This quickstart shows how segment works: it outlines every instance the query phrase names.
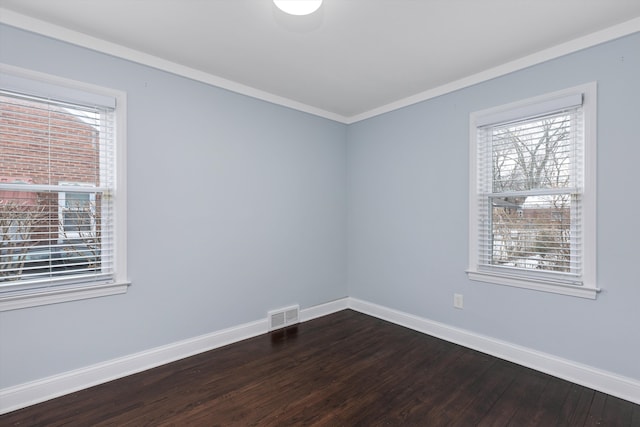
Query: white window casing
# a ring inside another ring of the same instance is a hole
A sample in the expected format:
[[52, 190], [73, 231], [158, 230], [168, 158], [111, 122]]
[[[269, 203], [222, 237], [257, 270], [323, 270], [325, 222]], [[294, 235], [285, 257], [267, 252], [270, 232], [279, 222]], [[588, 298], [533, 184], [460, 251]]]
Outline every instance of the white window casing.
[[472, 280], [594, 299], [599, 291], [596, 282], [596, 82], [513, 103], [472, 113], [470, 117], [469, 249], [468, 277]]
[[4, 165], [0, 185], [0, 311], [124, 293], [128, 288], [126, 253], [126, 93], [118, 91], [0, 64], [0, 161]]

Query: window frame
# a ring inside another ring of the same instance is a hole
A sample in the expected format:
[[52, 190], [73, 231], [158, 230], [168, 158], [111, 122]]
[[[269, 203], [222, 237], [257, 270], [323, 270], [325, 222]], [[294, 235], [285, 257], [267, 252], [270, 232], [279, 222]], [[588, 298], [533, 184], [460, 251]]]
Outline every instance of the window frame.
[[[596, 218], [596, 182], [597, 92], [597, 82], [591, 82], [582, 85], [503, 105], [470, 113], [469, 128], [469, 253], [467, 274], [469, 280], [592, 299], [596, 299], [599, 289], [596, 285], [596, 241], [597, 237]], [[562, 280], [552, 274], [535, 277], [499, 267], [486, 269], [480, 262], [480, 254], [479, 245], [481, 226], [479, 225], [482, 207], [479, 201], [479, 163], [478, 158], [479, 128], [489, 120], [494, 119], [498, 124], [515, 119], [524, 119], [531, 111], [552, 113], [555, 100], [576, 95], [582, 95], [584, 173], [580, 195], [581, 201], [581, 229], [582, 243], [579, 248], [582, 252], [582, 266], [581, 273], [576, 280]], [[578, 280], [582, 284], [574, 284]]]
[[74, 283], [23, 289], [18, 288], [0, 294], [0, 311], [5, 311], [85, 299], [126, 293], [130, 284], [127, 273], [127, 244], [126, 145], [126, 129], [127, 105], [125, 92], [38, 72], [0, 63], [0, 86], [11, 90], [26, 91], [36, 96], [65, 100], [75, 100], [79, 97], [88, 102], [109, 99], [115, 101], [115, 145], [114, 149], [115, 161], [115, 184], [111, 197], [115, 199], [113, 217], [113, 237], [115, 241], [113, 265], [114, 270], [113, 279], [105, 283], [75, 282]]

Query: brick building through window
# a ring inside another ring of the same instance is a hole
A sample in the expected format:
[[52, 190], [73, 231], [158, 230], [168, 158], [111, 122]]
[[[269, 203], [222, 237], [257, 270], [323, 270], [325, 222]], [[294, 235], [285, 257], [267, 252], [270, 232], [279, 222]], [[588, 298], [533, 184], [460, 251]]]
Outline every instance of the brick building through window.
[[[95, 113], [76, 110], [64, 105], [48, 105], [44, 108], [42, 103], [2, 95], [0, 99], [0, 134], [2, 138], [0, 149], [0, 265], [0, 279], [49, 273], [53, 256], [65, 252], [68, 259], [71, 252], [76, 251], [82, 255], [77, 263], [83, 268], [96, 268], [96, 258], [87, 262], [87, 255], [93, 251], [95, 255], [100, 240], [100, 195], [90, 190], [100, 185], [100, 150], [99, 132], [95, 125]], [[53, 188], [65, 184], [65, 191]]]

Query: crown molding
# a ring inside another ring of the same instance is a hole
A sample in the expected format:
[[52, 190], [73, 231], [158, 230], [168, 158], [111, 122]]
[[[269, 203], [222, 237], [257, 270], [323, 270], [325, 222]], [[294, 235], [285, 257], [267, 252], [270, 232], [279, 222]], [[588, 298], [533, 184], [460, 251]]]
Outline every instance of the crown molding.
[[0, 7], [0, 23], [69, 43], [78, 46], [164, 71], [217, 87], [236, 93], [338, 122], [343, 123], [349, 121], [347, 117], [264, 91], [230, 80], [152, 55], [60, 26], [8, 10]]
[[240, 94], [345, 124], [351, 124], [393, 111], [520, 70], [569, 54], [632, 34], [640, 31], [640, 18], [635, 18], [625, 22], [561, 44], [457, 80], [419, 93], [359, 114], [348, 117], [248, 86], [208, 73], [94, 37], [2, 8], [0, 8], [0, 22], [5, 24], [127, 60], [208, 84]]
[[458, 90], [502, 76], [554, 59], [632, 34], [640, 31], [640, 17], [625, 22], [605, 29], [520, 58], [466, 77], [385, 105], [348, 118], [347, 125], [393, 111]]

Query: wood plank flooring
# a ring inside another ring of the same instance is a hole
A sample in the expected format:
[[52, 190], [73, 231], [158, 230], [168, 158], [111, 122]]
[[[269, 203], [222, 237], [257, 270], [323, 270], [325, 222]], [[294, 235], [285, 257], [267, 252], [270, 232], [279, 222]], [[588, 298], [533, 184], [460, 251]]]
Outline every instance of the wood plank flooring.
[[640, 426], [640, 406], [459, 346], [349, 310], [345, 310], [285, 330], [264, 335], [0, 416], [0, 426], [407, 426]]

